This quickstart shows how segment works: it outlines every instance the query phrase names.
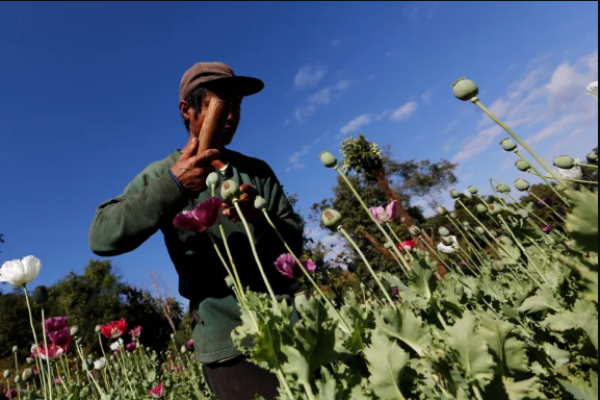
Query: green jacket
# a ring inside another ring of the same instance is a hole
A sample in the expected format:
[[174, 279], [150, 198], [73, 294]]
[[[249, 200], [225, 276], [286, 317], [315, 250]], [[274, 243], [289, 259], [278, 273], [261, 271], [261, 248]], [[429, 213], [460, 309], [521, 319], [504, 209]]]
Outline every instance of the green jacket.
[[[151, 164], [126, 187], [123, 194], [100, 205], [97, 211], [89, 233], [90, 247], [95, 254], [104, 257], [116, 256], [135, 250], [160, 229], [163, 233], [167, 249], [179, 276], [179, 293], [190, 301], [190, 310], [197, 317], [194, 326], [194, 337], [197, 357], [201, 363], [208, 364], [241, 355], [231, 342], [231, 331], [241, 324], [241, 313], [234, 294], [225, 282], [227, 274], [208, 236], [212, 235], [217, 242], [223, 255], [226, 255], [218, 225], [200, 234], [175, 227], [172, 222], [175, 216], [185, 210], [191, 210], [198, 204], [210, 198], [210, 189], [192, 198], [181, 189], [169, 172], [182, 153], [176, 151], [165, 159]], [[288, 243], [298, 255], [302, 249], [303, 229], [295, 222], [292, 208], [279, 181], [270, 167], [263, 161], [245, 156], [229, 150], [229, 164], [221, 183], [230, 178], [240, 184], [253, 184], [267, 201], [269, 214]], [[266, 293], [266, 287], [259, 273], [246, 233], [241, 223], [232, 223], [221, 215], [221, 220], [243, 285], [257, 292]], [[264, 227], [258, 232], [251, 226], [256, 240], [257, 250], [270, 282], [276, 294], [285, 297], [292, 296], [295, 282], [282, 276], [273, 265], [274, 261], [286, 251], [271, 227]], [[215, 194], [220, 195], [220, 186]]]

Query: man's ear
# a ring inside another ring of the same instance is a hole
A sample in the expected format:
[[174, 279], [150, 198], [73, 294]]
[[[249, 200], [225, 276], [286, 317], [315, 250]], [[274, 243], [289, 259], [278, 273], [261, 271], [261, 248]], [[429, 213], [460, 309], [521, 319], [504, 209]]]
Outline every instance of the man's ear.
[[191, 114], [193, 110], [191, 106], [185, 100], [181, 100], [179, 106], [180, 111], [182, 116], [185, 120], [190, 120], [192, 116]]

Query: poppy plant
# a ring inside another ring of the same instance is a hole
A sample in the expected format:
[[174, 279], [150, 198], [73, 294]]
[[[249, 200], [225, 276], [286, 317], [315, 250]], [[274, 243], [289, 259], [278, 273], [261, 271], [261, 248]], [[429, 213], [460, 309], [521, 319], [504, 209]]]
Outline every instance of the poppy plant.
[[54, 345], [68, 348], [72, 342], [71, 329], [67, 327], [63, 328], [63, 329], [51, 332], [49, 332], [48, 336], [50, 340]]
[[128, 327], [127, 323], [125, 319], [121, 319], [121, 320], [109, 323], [109, 324], [100, 327], [100, 331], [106, 338], [111, 339], [115, 339], [120, 337], [127, 331]]
[[130, 334], [133, 340], [137, 340], [139, 339], [141, 335], [142, 328], [143, 327], [139, 326], [130, 331]]
[[53, 361], [58, 359], [64, 356], [67, 350], [66, 346], [59, 346], [52, 344], [47, 347], [41, 346], [39, 348], [35, 348], [33, 355], [36, 358], [40, 358], [43, 360], [48, 360]]
[[191, 211], [184, 211], [175, 217], [173, 224], [178, 227], [200, 233], [214, 226], [218, 220], [220, 211], [224, 204], [224, 200], [214, 197], [198, 205]]
[[401, 244], [398, 244], [397, 246], [400, 251], [406, 251], [410, 252], [414, 250], [416, 246], [416, 241], [414, 240], [409, 240], [411, 241], [406, 241]]
[[165, 384], [163, 383], [158, 386], [154, 388], [149, 391], [148, 395], [153, 398], [163, 398], [164, 396], [164, 388]]
[[35, 279], [39, 275], [42, 265], [40, 260], [33, 256], [29, 256], [20, 260], [16, 260], [5, 262], [0, 269], [0, 282], [7, 282], [17, 287], [26, 285]]
[[382, 207], [374, 207], [370, 209], [371, 213], [375, 219], [378, 223], [383, 224], [394, 221], [396, 217], [397, 201], [392, 201], [385, 209]]
[[53, 332], [62, 330], [66, 328], [67, 327], [68, 317], [53, 317], [55, 318], [50, 318], [45, 321], [45, 327], [47, 332]]
[[[291, 254], [283, 254], [278, 258], [274, 264], [277, 270], [283, 275], [288, 278], [292, 279], [297, 278], [303, 276], [303, 273], [298, 266], [297, 262]], [[306, 270], [310, 273], [316, 271], [316, 265], [310, 260], [301, 259], [300, 261]]]

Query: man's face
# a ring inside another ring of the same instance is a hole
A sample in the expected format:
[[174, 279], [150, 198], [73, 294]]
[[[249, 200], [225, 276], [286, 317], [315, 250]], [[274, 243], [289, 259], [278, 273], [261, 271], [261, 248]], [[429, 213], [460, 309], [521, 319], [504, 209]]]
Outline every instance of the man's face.
[[190, 134], [197, 136], [200, 132], [204, 123], [211, 99], [215, 97], [232, 104], [232, 108], [221, 136], [220, 144], [224, 147], [231, 143], [235, 135], [241, 119], [241, 110], [242, 96], [235, 94], [208, 90], [208, 94], [202, 105], [202, 109], [196, 114], [192, 108], [184, 101], [181, 102], [180, 107], [183, 117], [190, 120]]

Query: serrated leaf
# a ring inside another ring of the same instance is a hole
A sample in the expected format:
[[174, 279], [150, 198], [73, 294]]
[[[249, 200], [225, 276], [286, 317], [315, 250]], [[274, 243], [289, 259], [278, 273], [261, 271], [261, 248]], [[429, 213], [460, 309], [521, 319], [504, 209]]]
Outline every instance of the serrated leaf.
[[369, 371], [371, 375], [370, 380], [373, 392], [382, 399], [398, 399], [405, 400], [399, 386], [404, 370], [410, 359], [408, 353], [404, 352], [398, 345], [390, 341], [385, 335], [375, 332], [372, 336], [372, 346], [365, 351], [366, 358], [369, 366]]
[[578, 245], [586, 251], [598, 253], [598, 194], [585, 191], [576, 192], [571, 190], [567, 194], [569, 198], [573, 201], [574, 207], [567, 219], [567, 229], [575, 239]]
[[558, 348], [554, 346], [549, 343], [544, 343], [542, 347], [543, 347], [545, 352], [549, 355], [554, 362], [554, 369], [556, 370], [561, 368], [569, 363], [571, 357], [569, 352]]
[[500, 367], [505, 375], [514, 375], [515, 372], [523, 371], [527, 371], [529, 363], [526, 351], [526, 344], [513, 337], [516, 327], [512, 324], [508, 322], [495, 319], [484, 314], [481, 324], [482, 326], [481, 333], [493, 352], [500, 361]]
[[449, 343], [453, 350], [452, 355], [453, 360], [459, 364], [465, 372], [467, 377], [471, 381], [476, 381], [484, 389], [492, 380], [494, 376], [495, 364], [492, 356], [489, 352], [486, 342], [481, 334], [477, 332], [475, 316], [470, 312], [466, 312], [463, 319], [459, 320], [455, 325], [448, 329]]
[[395, 338], [412, 348], [420, 357], [424, 356], [427, 348], [431, 342], [431, 337], [426, 327], [423, 326], [423, 321], [414, 315], [412, 311], [405, 309], [400, 310], [387, 305], [376, 318], [378, 329], [387, 336]]
[[591, 385], [579, 378], [572, 377], [570, 381], [564, 380], [558, 380], [564, 388], [578, 400], [598, 400], [599, 396], [598, 389], [598, 376], [596, 375], [592, 378], [595, 380]]
[[413, 269], [408, 279], [408, 287], [416, 294], [427, 300], [431, 299], [436, 288], [437, 284], [437, 280], [435, 277], [434, 273], [437, 267], [435, 263], [431, 261], [431, 259], [427, 258], [412, 263]]
[[525, 302], [519, 307], [518, 311], [529, 315], [550, 310], [557, 312], [559, 312], [561, 308], [561, 305], [557, 299], [553, 295], [549, 290], [545, 289], [540, 289], [536, 295], [525, 300]]
[[505, 378], [502, 380], [504, 381], [505, 389], [510, 400], [517, 400], [528, 399], [533, 400], [543, 398], [542, 395], [539, 390], [538, 378], [533, 378], [525, 381], [517, 382], [515, 383], [513, 379]]
[[549, 315], [542, 324], [555, 331], [564, 332], [573, 329], [582, 329], [588, 336], [592, 343], [598, 351], [598, 313], [596, 307], [592, 304], [588, 302], [580, 300], [577, 301], [572, 312], [564, 310], [554, 315]]

